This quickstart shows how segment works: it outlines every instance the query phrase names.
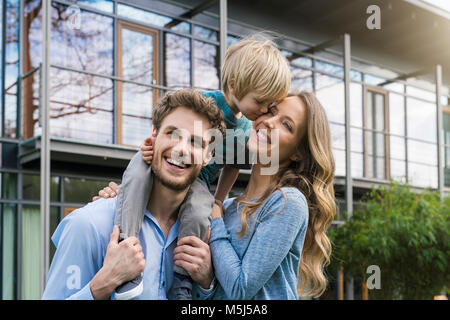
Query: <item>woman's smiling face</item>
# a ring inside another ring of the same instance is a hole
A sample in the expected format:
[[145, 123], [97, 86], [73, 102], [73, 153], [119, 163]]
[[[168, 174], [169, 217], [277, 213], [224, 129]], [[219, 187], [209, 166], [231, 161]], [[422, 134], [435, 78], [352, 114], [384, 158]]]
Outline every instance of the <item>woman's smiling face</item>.
[[[286, 97], [279, 105], [272, 105], [267, 113], [260, 116], [253, 122], [253, 129], [248, 142], [248, 147], [251, 152], [257, 155], [263, 155], [275, 160], [274, 152], [278, 152], [278, 166], [281, 167], [289, 164], [293, 160], [299, 160], [297, 149], [298, 144], [306, 132], [306, 123], [307, 113], [306, 106], [302, 100], [296, 96]], [[261, 164], [261, 160], [258, 156], [256, 163]], [[271, 163], [269, 165], [273, 166], [275, 164]]]

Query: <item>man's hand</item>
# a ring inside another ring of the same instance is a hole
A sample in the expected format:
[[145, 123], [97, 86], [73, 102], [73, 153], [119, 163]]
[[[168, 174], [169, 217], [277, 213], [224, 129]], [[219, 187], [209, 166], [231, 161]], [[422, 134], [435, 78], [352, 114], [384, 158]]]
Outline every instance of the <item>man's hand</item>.
[[210, 228], [207, 235], [206, 243], [195, 236], [188, 236], [183, 238], [178, 241], [177, 246], [174, 251], [174, 263], [187, 271], [192, 279], [205, 289], [209, 288], [214, 276], [211, 257], [210, 248], [208, 244], [210, 236]]
[[125, 282], [133, 279], [141, 273], [142, 273], [145, 267], [145, 260], [141, 245], [136, 237], [130, 237], [118, 243], [120, 231], [118, 226], [114, 226], [107, 249], [103, 266], [91, 281], [90, 287], [94, 299], [108, 299], [115, 288]]

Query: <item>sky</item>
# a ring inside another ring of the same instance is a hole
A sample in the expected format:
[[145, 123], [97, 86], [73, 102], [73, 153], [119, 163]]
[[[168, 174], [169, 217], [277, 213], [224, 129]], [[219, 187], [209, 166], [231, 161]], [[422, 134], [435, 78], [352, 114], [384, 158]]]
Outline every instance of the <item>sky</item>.
[[428, 3], [445, 10], [449, 12], [450, 12], [450, 1], [448, 0], [421, 0], [424, 2]]

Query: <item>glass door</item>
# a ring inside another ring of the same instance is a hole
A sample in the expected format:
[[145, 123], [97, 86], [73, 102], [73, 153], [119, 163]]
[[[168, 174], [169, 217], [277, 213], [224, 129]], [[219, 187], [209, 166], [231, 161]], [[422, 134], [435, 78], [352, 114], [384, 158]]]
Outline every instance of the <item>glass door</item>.
[[126, 22], [120, 21], [118, 24], [118, 58], [117, 56], [118, 68], [117, 73], [119, 77], [129, 80], [134, 82], [128, 82], [118, 81], [117, 92], [118, 111], [117, 122], [117, 140], [119, 144], [134, 146], [139, 146], [143, 139], [151, 134], [151, 122], [152, 108], [156, 101], [158, 95], [157, 90], [144, 84], [159, 84], [158, 55], [159, 51], [158, 46], [158, 31], [150, 28], [140, 26]]

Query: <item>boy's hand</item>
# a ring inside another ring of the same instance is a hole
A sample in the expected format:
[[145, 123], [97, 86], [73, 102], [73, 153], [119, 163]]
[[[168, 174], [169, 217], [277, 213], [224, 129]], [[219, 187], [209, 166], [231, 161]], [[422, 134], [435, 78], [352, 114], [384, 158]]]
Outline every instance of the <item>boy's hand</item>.
[[118, 193], [118, 190], [120, 186], [118, 185], [114, 182], [110, 182], [108, 186], [104, 188], [99, 191], [98, 196], [93, 197], [93, 199], [91, 200], [95, 201], [101, 198], [111, 198], [115, 197]]
[[143, 142], [140, 147], [143, 157], [143, 159], [147, 164], [151, 165], [153, 157], [153, 148], [156, 137], [156, 133], [153, 133], [151, 137], [147, 137]]

